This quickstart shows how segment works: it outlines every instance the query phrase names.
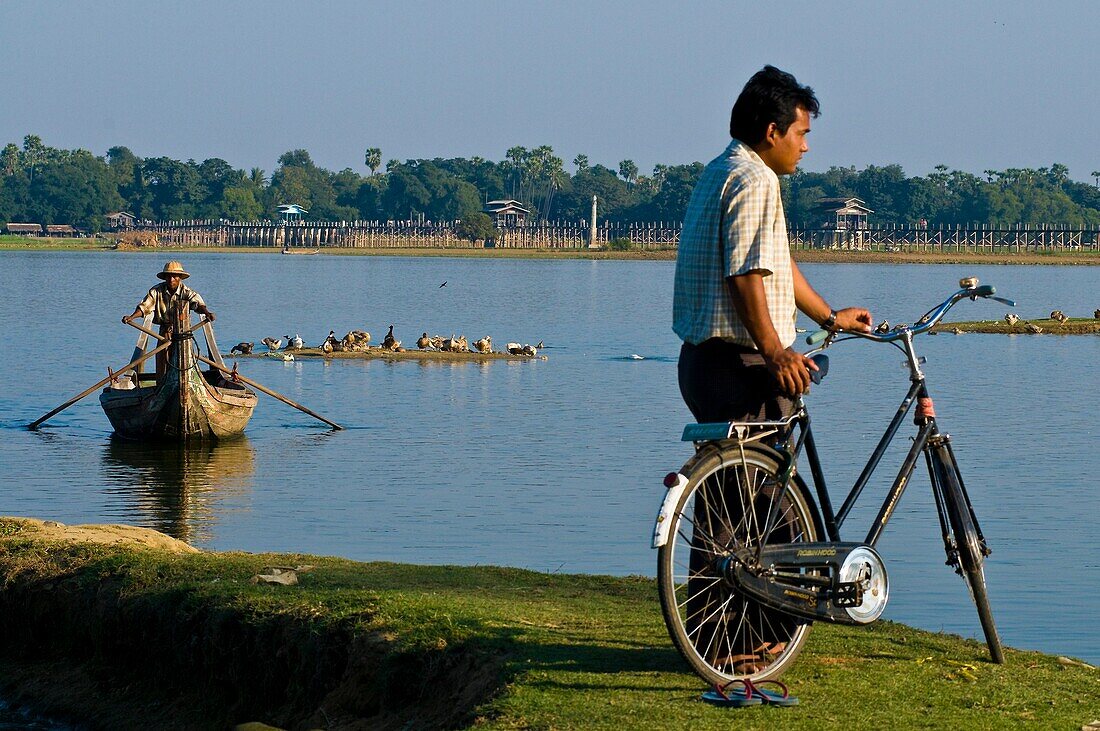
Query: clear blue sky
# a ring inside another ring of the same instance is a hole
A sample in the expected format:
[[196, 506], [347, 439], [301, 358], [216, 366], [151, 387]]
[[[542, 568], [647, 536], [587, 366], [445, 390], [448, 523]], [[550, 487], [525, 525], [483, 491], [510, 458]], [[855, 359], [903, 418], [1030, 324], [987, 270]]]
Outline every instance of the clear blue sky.
[[305, 147], [324, 168], [363, 170], [363, 149], [380, 146], [384, 160], [478, 155], [500, 161], [510, 146], [550, 144], [568, 166], [578, 152], [612, 167], [629, 157], [646, 173], [655, 164], [710, 160], [728, 141], [728, 110], [747, 77], [768, 62], [791, 72], [815, 89], [822, 105], [803, 167], [822, 171], [833, 165], [901, 164], [908, 174], [926, 174], [938, 163], [971, 172], [1064, 163], [1078, 181], [1100, 168], [1100, 4], [1097, 0], [974, 2], [654, 2], [650, 0], [514, 2], [279, 2], [53, 2], [5, 0], [0, 5], [0, 66], [4, 71], [0, 145], [35, 132], [50, 146], [89, 149], [101, 156], [112, 145], [127, 145], [139, 156], [222, 157], [236, 167], [273, 169], [281, 152]]

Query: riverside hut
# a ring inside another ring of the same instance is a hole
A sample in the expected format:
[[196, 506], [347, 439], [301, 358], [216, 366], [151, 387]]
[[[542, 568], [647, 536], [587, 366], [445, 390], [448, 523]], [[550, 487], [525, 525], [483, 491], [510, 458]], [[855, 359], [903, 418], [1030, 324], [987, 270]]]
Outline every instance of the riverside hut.
[[51, 224], [46, 226], [46, 233], [48, 237], [68, 238], [72, 238], [80, 236], [81, 232], [70, 224]]
[[6, 231], [10, 234], [29, 236], [40, 236], [43, 230], [41, 224], [33, 223], [16, 223], [10, 222], [6, 224]]
[[134, 228], [137, 219], [134, 214], [124, 211], [115, 211], [107, 214], [104, 218], [106, 228], [112, 230], [128, 230]]

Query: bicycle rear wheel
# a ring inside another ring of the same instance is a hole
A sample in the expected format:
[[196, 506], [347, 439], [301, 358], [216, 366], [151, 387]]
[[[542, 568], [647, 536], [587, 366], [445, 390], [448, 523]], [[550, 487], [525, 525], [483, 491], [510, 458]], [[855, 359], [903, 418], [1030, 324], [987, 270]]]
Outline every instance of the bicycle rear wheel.
[[[658, 552], [658, 585], [665, 621], [675, 646], [694, 671], [709, 683], [718, 684], [745, 677], [757, 681], [778, 677], [792, 664], [808, 638], [811, 623], [768, 608], [742, 594], [716, 570], [718, 562], [741, 546], [817, 540], [820, 520], [803, 483], [798, 477], [783, 485], [777, 484], [778, 455], [766, 446], [746, 445], [743, 452], [736, 446], [723, 449], [705, 449], [686, 465], [683, 473], [689, 482], [671, 518], [670, 539]], [[780, 505], [774, 525], [764, 526], [774, 504]]]
[[957, 471], [957, 467], [952, 456], [945, 445], [935, 451], [937, 467], [941, 474], [945, 507], [959, 556], [960, 572], [964, 579], [976, 608], [992, 661], [999, 664], [1004, 663], [1003, 650], [989, 602], [984, 570], [985, 552]]

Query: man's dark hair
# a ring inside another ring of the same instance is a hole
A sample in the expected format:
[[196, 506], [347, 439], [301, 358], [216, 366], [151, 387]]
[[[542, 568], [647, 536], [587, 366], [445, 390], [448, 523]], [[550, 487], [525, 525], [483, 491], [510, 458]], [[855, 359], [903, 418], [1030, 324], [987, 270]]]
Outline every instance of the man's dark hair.
[[732, 109], [730, 125], [730, 135], [750, 146], [758, 144], [764, 139], [769, 124], [774, 122], [781, 134], [785, 134], [796, 117], [796, 110], [800, 107], [816, 118], [819, 113], [819, 104], [811, 88], [799, 84], [793, 75], [768, 65], [751, 77], [741, 92]]

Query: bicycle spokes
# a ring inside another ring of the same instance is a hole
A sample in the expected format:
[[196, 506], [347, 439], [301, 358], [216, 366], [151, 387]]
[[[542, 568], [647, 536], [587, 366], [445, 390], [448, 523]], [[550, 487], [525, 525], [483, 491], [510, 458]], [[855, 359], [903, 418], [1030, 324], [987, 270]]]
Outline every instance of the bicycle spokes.
[[815, 539], [812, 509], [800, 489], [794, 493], [776, 483], [774, 459], [763, 460], [756, 450], [713, 465], [692, 479], [675, 509], [666, 511], [673, 523], [670, 542], [661, 547], [659, 580], [664, 611], [678, 648], [698, 672], [715, 681], [751, 676], [759, 680], [777, 673], [795, 656], [810, 628], [802, 621], [765, 606], [739, 588], [718, 568], [720, 563], [736, 555], [748, 560], [767, 544]]

